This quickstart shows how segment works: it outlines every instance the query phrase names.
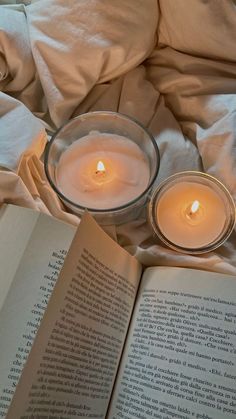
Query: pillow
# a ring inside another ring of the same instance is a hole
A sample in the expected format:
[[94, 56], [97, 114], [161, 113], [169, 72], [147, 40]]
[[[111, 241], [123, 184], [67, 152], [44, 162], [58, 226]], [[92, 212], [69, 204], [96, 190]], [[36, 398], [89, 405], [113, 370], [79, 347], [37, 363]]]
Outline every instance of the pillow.
[[236, 5], [234, 0], [159, 0], [160, 6], [159, 46], [169, 46], [179, 51], [193, 55], [222, 60], [236, 61], [236, 50], [235, 46], [236, 34]]
[[61, 125], [65, 120], [69, 119], [75, 109], [95, 84], [107, 81], [119, 76], [136, 66], [148, 56], [155, 44], [158, 13], [156, 0], [101, 0], [71, 0], [67, 2], [63, 0], [41, 0], [33, 3], [26, 8], [32, 51], [49, 109], [51, 118], [56, 126]]

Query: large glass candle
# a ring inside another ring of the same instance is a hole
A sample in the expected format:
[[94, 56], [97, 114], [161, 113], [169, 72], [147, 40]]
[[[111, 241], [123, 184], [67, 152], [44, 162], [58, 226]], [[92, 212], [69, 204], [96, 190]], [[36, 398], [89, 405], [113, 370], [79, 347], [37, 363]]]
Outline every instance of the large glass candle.
[[169, 177], [156, 189], [151, 198], [149, 205], [149, 218], [155, 234], [166, 244], [177, 251], [189, 253], [203, 253], [215, 249], [223, 243], [231, 233], [235, 222], [235, 208], [233, 200], [230, 194], [223, 184], [213, 177], [209, 175], [199, 172], [182, 172]]
[[159, 152], [154, 139], [139, 123], [124, 115], [111, 112], [93, 112], [76, 117], [59, 130], [48, 145], [45, 157], [45, 170], [49, 181], [64, 203], [75, 213], [82, 214], [85, 208], [89, 210], [101, 224], [121, 223], [137, 217], [140, 211], [147, 201], [148, 194], [157, 175], [159, 164]]

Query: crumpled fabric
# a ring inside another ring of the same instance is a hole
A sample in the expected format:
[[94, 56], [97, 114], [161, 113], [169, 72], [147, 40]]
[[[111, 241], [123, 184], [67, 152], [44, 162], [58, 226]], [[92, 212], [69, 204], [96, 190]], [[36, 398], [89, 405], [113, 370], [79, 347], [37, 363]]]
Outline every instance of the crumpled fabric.
[[[43, 151], [47, 140], [53, 131], [70, 118], [85, 112], [97, 110], [110, 110], [124, 113], [139, 120], [154, 136], [160, 149], [161, 161], [156, 185], [173, 173], [186, 170], [199, 170], [207, 172], [222, 181], [236, 200], [236, 156], [235, 152], [236, 136], [236, 54], [234, 44], [236, 37], [236, 10], [234, 0], [174, 0], [147, 0], [113, 1], [95, 0], [88, 2], [84, 0], [36, 0], [29, 2], [0, 1], [0, 167], [0, 203], [8, 202], [45, 212], [75, 225], [79, 224], [79, 218], [67, 211], [47, 182], [43, 166]], [[196, 256], [181, 254], [169, 249], [153, 236], [146, 218], [146, 207], [138, 220], [116, 227], [117, 241], [145, 265], [180, 266], [236, 274], [235, 230], [224, 245], [213, 252]]]

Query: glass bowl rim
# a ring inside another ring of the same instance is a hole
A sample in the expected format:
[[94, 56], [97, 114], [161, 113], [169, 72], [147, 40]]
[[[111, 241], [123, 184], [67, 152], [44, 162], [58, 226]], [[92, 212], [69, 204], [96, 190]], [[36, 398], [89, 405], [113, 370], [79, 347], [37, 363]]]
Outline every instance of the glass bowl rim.
[[[121, 211], [130, 207], [143, 198], [147, 192], [151, 189], [158, 174], [160, 166], [160, 154], [158, 146], [154, 137], [147, 129], [144, 125], [134, 118], [127, 115], [119, 112], [109, 111], [92, 111], [77, 116], [69, 120], [59, 127], [52, 136], [48, 142], [45, 147], [44, 164], [44, 168], [47, 179], [52, 188], [57, 194], [61, 200], [66, 202], [69, 205], [79, 210], [83, 211], [86, 209], [91, 212], [95, 214], [101, 214]], [[152, 177], [149, 183], [145, 189], [142, 193], [132, 200], [120, 206], [103, 209], [99, 209], [88, 207], [83, 206], [76, 203], [72, 201], [63, 194], [57, 187], [54, 183], [49, 173], [48, 166], [48, 160], [51, 146], [59, 133], [68, 125], [74, 121], [83, 118], [89, 118], [94, 115], [99, 116], [105, 115], [105, 116], [109, 115], [116, 116], [123, 118], [132, 123], [137, 125], [147, 134], [150, 139], [156, 153], [156, 167]]]
[[[176, 173], [171, 175], [160, 183], [154, 191], [150, 199], [148, 207], [148, 220], [156, 236], [169, 247], [181, 253], [196, 254], [200, 254], [208, 252], [214, 250], [223, 244], [228, 238], [232, 232], [234, 228], [236, 220], [235, 213], [235, 204], [232, 196], [229, 191], [223, 183], [213, 176], [209, 174], [203, 172], [197, 171], [188, 171], [190, 170]], [[225, 228], [226, 232], [213, 242], [207, 245], [194, 248], [192, 247], [184, 247], [176, 244], [172, 242], [166, 238], [159, 228], [157, 223], [154, 218], [153, 213], [156, 209], [157, 197], [161, 190], [167, 185], [176, 179], [181, 178], [187, 176], [193, 176], [199, 178], [204, 178], [217, 185], [222, 192], [227, 196], [230, 208], [230, 215], [229, 219], [228, 224]]]

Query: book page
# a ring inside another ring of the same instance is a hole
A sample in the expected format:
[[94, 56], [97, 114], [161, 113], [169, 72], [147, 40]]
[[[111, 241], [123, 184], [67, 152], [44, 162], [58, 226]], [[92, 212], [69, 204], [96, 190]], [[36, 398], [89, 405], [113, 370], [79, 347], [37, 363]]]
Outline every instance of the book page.
[[7, 418], [20, 418], [24, 419], [45, 418], [59, 418], [64, 419], [85, 418], [104, 418], [106, 413], [124, 342], [137, 289], [141, 274], [141, 265], [107, 235], [103, 231], [87, 213], [82, 220], [67, 256], [62, 270], [49, 303], [34, 344], [13, 399]]
[[24, 365], [26, 361], [53, 288], [58, 276], [66, 254], [75, 232], [75, 227], [33, 210], [9, 205], [1, 209], [0, 228], [0, 350], [0, 417], [5, 417]]
[[236, 278], [226, 275], [181, 268], [148, 268], [143, 276], [123, 358], [108, 419], [164, 419], [168, 418], [190, 419], [219, 419], [236, 417]]
[[[33, 229], [37, 221], [39, 214], [38, 212], [11, 205], [4, 204], [0, 210], [0, 265], [1, 269], [0, 276], [0, 310], [1, 310], [19, 264], [24, 252]], [[11, 263], [9, 263], [9, 254], [10, 256]]]

